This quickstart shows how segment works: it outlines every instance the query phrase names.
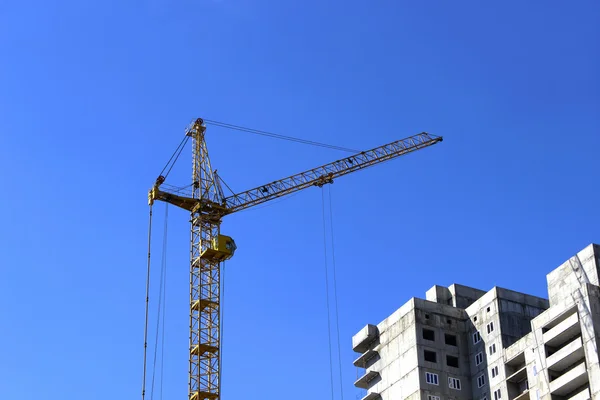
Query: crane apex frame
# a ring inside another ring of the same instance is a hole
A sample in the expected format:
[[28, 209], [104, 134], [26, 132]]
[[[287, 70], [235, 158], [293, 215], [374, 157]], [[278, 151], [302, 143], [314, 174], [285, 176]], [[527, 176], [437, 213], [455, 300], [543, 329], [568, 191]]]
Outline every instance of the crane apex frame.
[[232, 238], [220, 234], [220, 224], [225, 216], [313, 186], [321, 187], [332, 182], [336, 178], [442, 142], [443, 138], [425, 132], [359, 153], [252, 189], [225, 197], [217, 173], [212, 169], [205, 139], [206, 127], [203, 120], [198, 117], [186, 130], [186, 135], [192, 138], [193, 171], [191, 193], [182, 194], [179, 190], [160, 190], [166, 178], [160, 175], [148, 194], [149, 206], [157, 200], [164, 201], [191, 212], [190, 285], [189, 299], [190, 309], [189, 327], [190, 331], [189, 356], [189, 400], [219, 400], [221, 391], [221, 319], [220, 311], [221, 289], [221, 263], [234, 255], [236, 245]]

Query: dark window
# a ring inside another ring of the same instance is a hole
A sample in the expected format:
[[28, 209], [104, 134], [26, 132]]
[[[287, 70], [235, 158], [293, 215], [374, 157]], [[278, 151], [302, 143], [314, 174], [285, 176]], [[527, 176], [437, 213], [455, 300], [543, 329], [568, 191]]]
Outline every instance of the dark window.
[[487, 307], [487, 312], [490, 312], [491, 310], [491, 308], [489, 307]]
[[477, 379], [478, 384], [478, 388], [480, 388], [484, 386], [485, 384], [485, 375], [480, 375]]
[[446, 362], [447, 366], [453, 367], [455, 368], [459, 368], [459, 362], [458, 357], [447, 355], [446, 358]]
[[449, 334], [445, 334], [445, 343], [446, 345], [457, 346], [457, 337], [454, 335]]
[[475, 323], [477, 320], [477, 316], [474, 316], [473, 319]]
[[437, 357], [436, 353], [432, 351], [424, 350], [424, 357], [425, 361], [436, 363], [437, 361]]
[[480, 351], [479, 353], [477, 353], [475, 358], [476, 362], [476, 365], [480, 365], [483, 361], [483, 355]]
[[426, 373], [426, 382], [430, 384], [437, 385], [439, 385], [438, 375], [433, 373], [427, 372]]
[[447, 324], [451, 324], [450, 325], [452, 324], [452, 320], [451, 319], [447, 319]]
[[429, 319], [430, 318], [429, 314], [425, 314], [425, 319]]
[[433, 330], [427, 329], [423, 329], [423, 339], [425, 339], [431, 341], [435, 341], [435, 334]]

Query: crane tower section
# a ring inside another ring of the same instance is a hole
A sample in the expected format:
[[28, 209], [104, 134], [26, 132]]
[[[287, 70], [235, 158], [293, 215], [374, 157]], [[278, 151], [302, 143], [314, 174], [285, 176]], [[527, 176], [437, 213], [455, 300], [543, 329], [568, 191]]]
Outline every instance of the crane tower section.
[[196, 121], [188, 130], [187, 134], [191, 136], [193, 152], [192, 198], [199, 201], [191, 211], [190, 300], [190, 327], [189, 394], [190, 400], [215, 399], [219, 398], [220, 370], [220, 260], [207, 250], [213, 249], [212, 243], [219, 238], [221, 215], [197, 206], [205, 203], [218, 203], [223, 194], [212, 169], [206, 143], [204, 139], [206, 128], [200, 121]]

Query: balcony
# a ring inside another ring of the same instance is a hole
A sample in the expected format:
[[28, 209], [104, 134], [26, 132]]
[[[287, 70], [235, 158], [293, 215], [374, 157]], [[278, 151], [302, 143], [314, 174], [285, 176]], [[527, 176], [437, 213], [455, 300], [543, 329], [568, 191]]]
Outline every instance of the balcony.
[[505, 362], [506, 370], [506, 375], [509, 376], [523, 368], [526, 364], [525, 363], [525, 357], [524, 352], [521, 352], [509, 359]]
[[513, 400], [530, 400], [530, 393], [528, 389], [527, 391], [526, 391], [515, 397], [514, 398]]
[[579, 322], [578, 314], [574, 313], [563, 321], [558, 324], [543, 334], [543, 340], [546, 345], [554, 347], [559, 347], [571, 339], [580, 334], [581, 330]]
[[355, 381], [354, 386], [358, 388], [367, 389], [371, 386], [372, 386], [372, 382], [376, 379], [380, 377], [380, 376], [379, 372], [371, 370], [368, 370], [365, 374], [357, 380]]
[[584, 359], [585, 355], [581, 337], [579, 337], [572, 341], [559, 350], [548, 357], [547, 358], [547, 368], [552, 371], [561, 372], [566, 370], [576, 363]]
[[519, 383], [526, 379], [527, 379], [527, 371], [525, 366], [523, 366], [523, 367], [511, 375], [506, 379], [507, 381], [515, 383]]
[[550, 391], [552, 395], [564, 396], [572, 392], [577, 388], [582, 386], [588, 381], [588, 377], [585, 362], [583, 362], [550, 382]]
[[508, 395], [509, 400], [529, 400], [529, 386], [527, 378], [527, 369], [525, 365], [511, 375], [506, 379], [507, 383], [507, 387]]
[[370, 349], [365, 352], [353, 362], [353, 365], [360, 368], [367, 368], [367, 365], [373, 361], [374, 361], [379, 358], [379, 353], [372, 349]]
[[366, 352], [370, 347], [371, 344], [378, 338], [379, 334], [378, 328], [374, 325], [368, 324], [352, 338], [353, 349], [355, 352], [362, 353]]
[[370, 392], [372, 393], [369, 393], [360, 400], [381, 400], [381, 395], [378, 393]]
[[590, 392], [588, 388], [585, 388], [585, 389], [574, 395], [568, 398], [567, 400], [587, 400], [591, 399]]

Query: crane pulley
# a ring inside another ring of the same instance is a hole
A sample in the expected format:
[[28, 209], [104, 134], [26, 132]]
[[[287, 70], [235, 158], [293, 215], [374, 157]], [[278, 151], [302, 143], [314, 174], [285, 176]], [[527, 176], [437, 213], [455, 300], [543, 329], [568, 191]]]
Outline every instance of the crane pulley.
[[212, 168], [205, 139], [206, 127], [203, 120], [198, 118], [186, 130], [186, 137], [192, 139], [193, 175], [190, 193], [160, 188], [165, 181], [165, 176], [160, 175], [147, 195], [150, 206], [157, 200], [169, 203], [191, 212], [190, 311], [189, 400], [220, 400], [220, 388], [221, 345], [220, 336], [221, 262], [232, 257], [237, 247], [232, 238], [220, 234], [220, 224], [225, 216], [313, 186], [321, 186], [332, 183], [338, 177], [396, 158], [441, 142], [443, 138], [425, 132], [381, 146], [275, 181], [229, 196], [224, 196], [220, 179]]

